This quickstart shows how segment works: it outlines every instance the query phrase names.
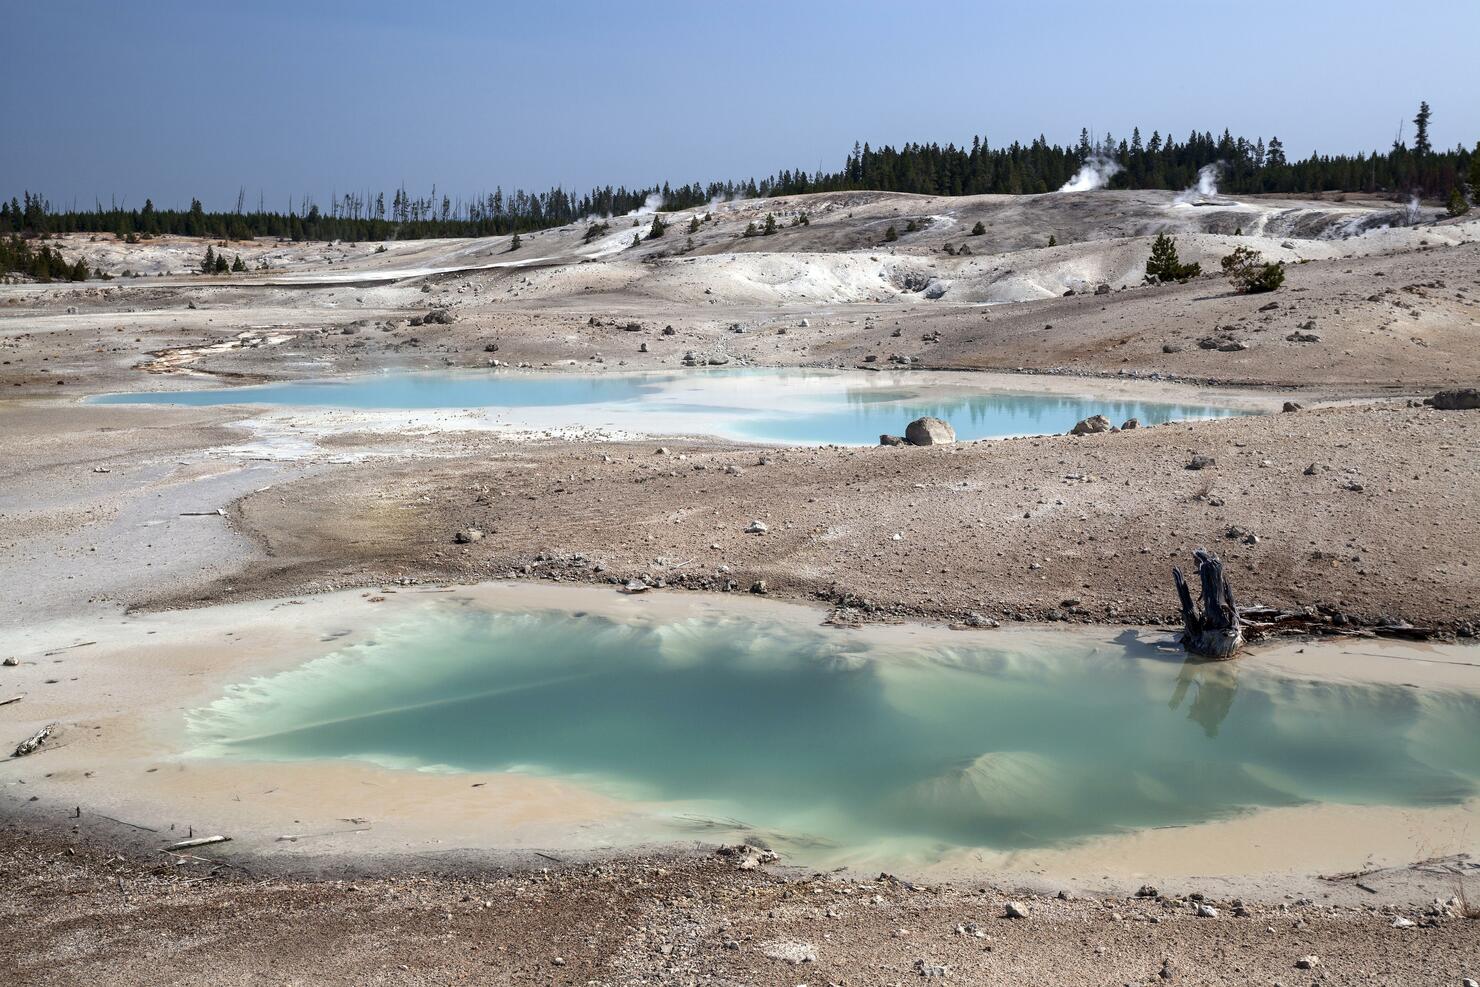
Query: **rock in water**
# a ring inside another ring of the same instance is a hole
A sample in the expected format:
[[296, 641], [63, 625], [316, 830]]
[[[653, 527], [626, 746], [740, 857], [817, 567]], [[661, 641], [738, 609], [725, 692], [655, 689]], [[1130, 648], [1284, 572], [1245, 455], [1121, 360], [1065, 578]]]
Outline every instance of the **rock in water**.
[[905, 439], [910, 445], [923, 446], [952, 443], [956, 441], [955, 431], [950, 424], [938, 418], [926, 416], [910, 422], [906, 429]]
[[1480, 388], [1469, 387], [1443, 390], [1434, 395], [1428, 402], [1435, 408], [1441, 410], [1463, 410], [1480, 409]]
[[1094, 415], [1080, 421], [1070, 430], [1070, 435], [1084, 435], [1108, 432], [1111, 427], [1109, 420], [1103, 415]]

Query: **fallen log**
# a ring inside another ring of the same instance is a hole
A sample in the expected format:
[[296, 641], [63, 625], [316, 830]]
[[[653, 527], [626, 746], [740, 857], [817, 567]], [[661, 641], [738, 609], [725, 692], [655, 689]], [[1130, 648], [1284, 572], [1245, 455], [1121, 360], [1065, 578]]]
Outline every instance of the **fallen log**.
[[30, 737], [22, 742], [16, 747], [11, 756], [15, 758], [23, 757], [33, 753], [44, 745], [59, 724], [51, 723], [39, 729]]
[[1200, 608], [1194, 604], [1190, 590], [1179, 568], [1173, 568], [1173, 578], [1180, 601], [1184, 627], [1182, 645], [1191, 653], [1219, 660], [1226, 660], [1234, 657], [1244, 641], [1238, 610], [1220, 559], [1203, 549], [1197, 549], [1194, 553], [1201, 588]]
[[162, 852], [168, 852], [172, 853], [182, 850], [231, 841], [231, 837], [222, 835], [186, 839], [162, 848]]

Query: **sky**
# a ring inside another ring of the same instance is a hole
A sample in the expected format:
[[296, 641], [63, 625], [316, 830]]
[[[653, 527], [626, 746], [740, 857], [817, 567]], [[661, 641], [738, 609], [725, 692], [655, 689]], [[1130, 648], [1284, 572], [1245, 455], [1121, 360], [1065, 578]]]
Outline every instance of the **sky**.
[[0, 90], [7, 94], [0, 140], [0, 195], [40, 191], [55, 204], [187, 205], [193, 195], [210, 208], [234, 207], [239, 188], [275, 209], [307, 194], [324, 203], [336, 192], [407, 189], [467, 196], [520, 187], [530, 190], [762, 177], [784, 168], [837, 170], [854, 143], [967, 142], [976, 134], [999, 146], [1043, 134], [1054, 143], [1074, 142], [1082, 127], [1126, 137], [1133, 126], [1184, 137], [1193, 129], [1282, 139], [1290, 156], [1387, 148], [1423, 98], [1433, 106], [1432, 142], [1446, 148], [1480, 139], [1480, 93], [1472, 40], [1480, 34], [1480, 2], [1444, 0], [1423, 5], [1423, 26], [1407, 26], [1391, 4], [1356, 0], [1241, 0], [1237, 3], [1137, 2], [820, 2], [631, 2], [444, 0], [246, 0], [0, 0]]

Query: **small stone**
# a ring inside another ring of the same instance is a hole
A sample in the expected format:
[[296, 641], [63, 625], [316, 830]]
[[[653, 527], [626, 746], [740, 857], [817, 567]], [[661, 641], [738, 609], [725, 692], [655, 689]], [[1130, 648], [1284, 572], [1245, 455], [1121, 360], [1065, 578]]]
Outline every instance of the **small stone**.
[[810, 943], [796, 941], [779, 941], [770, 943], [763, 947], [762, 951], [765, 956], [794, 965], [798, 965], [817, 961], [815, 949]]
[[480, 529], [472, 528], [468, 528], [457, 531], [453, 539], [456, 544], [467, 544], [483, 540], [484, 534]]
[[928, 978], [945, 977], [947, 973], [947, 967], [944, 965], [931, 963], [922, 958], [915, 960], [913, 968], [918, 975], [923, 978]]
[[1218, 910], [1212, 906], [1205, 903], [1197, 904], [1196, 913], [1198, 917], [1207, 918], [1217, 918], [1219, 914]]
[[1416, 923], [1408, 918], [1401, 916], [1396, 916], [1392, 921], [1391, 926], [1396, 929], [1405, 929], [1415, 927]]
[[6, 667], [17, 667], [20, 663], [19, 659], [12, 656], [4, 659], [2, 664]]
[[769, 526], [764, 522], [758, 519], [754, 519], [746, 528], [744, 532], [752, 534], [764, 534], [768, 532]]
[[905, 439], [901, 436], [889, 434], [880, 434], [879, 444], [883, 446], [903, 446], [907, 444]]
[[1303, 970], [1310, 970], [1320, 966], [1322, 961], [1318, 956], [1312, 955], [1308, 955], [1300, 958], [1295, 962], [1295, 968]]
[[1160, 896], [1160, 892], [1155, 886], [1148, 884], [1143, 884], [1137, 891], [1135, 896], [1139, 898], [1156, 898]]
[[1196, 471], [1215, 467], [1216, 461], [1214, 457], [1206, 456], [1199, 454], [1195, 454], [1188, 462], [1184, 468]]
[[1016, 901], [1008, 901], [1004, 907], [1004, 913], [1005, 917], [1013, 919], [1024, 919], [1028, 917], [1028, 911], [1025, 905]]
[[768, 590], [766, 581], [763, 579], [753, 582], [750, 588], [750, 593], [758, 595], [766, 595]]
[[1164, 343], [1162, 346], [1162, 352], [1165, 354], [1172, 354], [1180, 352], [1184, 349], [1181, 345], [1172, 343]]
[[1297, 412], [1303, 409], [1302, 405], [1293, 401], [1287, 401], [1283, 403], [1282, 412], [1285, 413], [1290, 413]]

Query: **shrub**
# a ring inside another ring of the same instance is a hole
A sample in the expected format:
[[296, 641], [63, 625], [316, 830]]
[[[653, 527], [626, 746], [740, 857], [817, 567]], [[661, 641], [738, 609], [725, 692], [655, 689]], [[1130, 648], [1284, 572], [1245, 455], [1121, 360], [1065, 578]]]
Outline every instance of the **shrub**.
[[1264, 262], [1261, 254], [1247, 247], [1240, 246], [1221, 260], [1221, 268], [1239, 293], [1259, 293], [1275, 291], [1283, 284], [1285, 275], [1283, 262]]
[[977, 221], [974, 225], [971, 231], [971, 236], [979, 236], [984, 235], [986, 231], [983, 222]]
[[907, 224], [906, 228], [906, 232], [916, 232], [920, 229], [919, 225], [915, 219], [910, 219]]
[[1199, 263], [1182, 264], [1178, 256], [1174, 239], [1163, 233], [1158, 236], [1152, 245], [1150, 256], [1146, 264], [1144, 282], [1148, 284], [1175, 282], [1185, 282], [1191, 278], [1201, 274], [1201, 268]]
[[884, 242], [891, 242], [895, 241], [900, 237], [895, 227], [891, 224], [887, 229], [884, 236]]
[[1462, 216], [1469, 212], [1471, 206], [1458, 186], [1451, 191], [1447, 206], [1448, 215], [1452, 217]]
[[1048, 240], [1047, 245], [1049, 247], [1055, 247], [1058, 243], [1055, 235], [1051, 234]]
[[522, 241], [520, 236], [516, 231], [513, 235], [510, 242], [509, 251], [512, 252], [517, 250], [520, 248]]

